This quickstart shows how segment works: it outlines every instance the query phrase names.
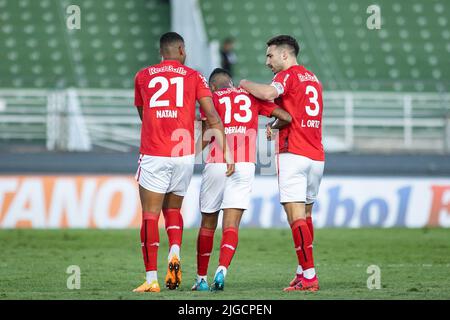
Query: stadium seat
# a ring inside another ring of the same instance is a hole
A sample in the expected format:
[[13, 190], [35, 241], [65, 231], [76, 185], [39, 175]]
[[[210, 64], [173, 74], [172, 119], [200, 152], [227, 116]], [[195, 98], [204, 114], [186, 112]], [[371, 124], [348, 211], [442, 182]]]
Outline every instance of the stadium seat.
[[122, 1], [110, 0], [101, 1], [83, 0], [76, 2], [81, 11], [81, 30], [69, 30], [66, 26], [67, 13], [66, 8], [73, 3], [67, 0], [56, 1], [48, 0], [20, 0], [14, 1], [0, 0], [0, 38], [0, 58], [2, 62], [0, 66], [0, 88], [61, 88], [68, 87], [91, 88], [132, 88], [134, 73], [143, 66], [157, 62], [159, 58], [158, 41], [160, 34], [170, 29], [170, 12], [169, 1], [161, 0], [126, 0]]
[[239, 61], [236, 67], [237, 78], [250, 78], [261, 81], [269, 81], [272, 75], [264, 65], [265, 41], [277, 34], [291, 34], [299, 40], [301, 49], [300, 61], [316, 73], [327, 90], [387, 91], [402, 92], [406, 91], [423, 92], [448, 91], [450, 84], [450, 43], [449, 18], [450, 2], [443, 0], [434, 0], [426, 2], [419, 0], [412, 0], [407, 3], [384, 0], [376, 1], [381, 10], [382, 25], [380, 30], [369, 30], [365, 24], [369, 15], [366, 10], [373, 2], [356, 0], [328, 1], [286, 0], [274, 2], [228, 0], [224, 2], [201, 0], [201, 6], [210, 39], [221, 40], [228, 36], [234, 36], [236, 40], [236, 51]]

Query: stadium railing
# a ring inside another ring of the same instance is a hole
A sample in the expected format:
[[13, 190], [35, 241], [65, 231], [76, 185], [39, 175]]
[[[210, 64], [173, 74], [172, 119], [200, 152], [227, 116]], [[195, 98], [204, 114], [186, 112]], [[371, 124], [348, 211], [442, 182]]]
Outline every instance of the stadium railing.
[[[1, 89], [0, 94], [0, 141], [4, 144], [18, 144], [25, 142], [43, 146], [48, 150], [73, 151], [87, 151], [97, 148], [122, 152], [126, 152], [139, 146], [140, 132], [140, 121], [133, 105], [133, 90], [76, 89], [57, 90], [33, 90]], [[334, 92], [324, 92], [323, 132], [325, 149], [329, 152], [384, 152], [417, 152], [450, 153], [450, 94], [422, 93], [362, 92]], [[263, 128], [268, 119], [260, 121], [260, 128]]]

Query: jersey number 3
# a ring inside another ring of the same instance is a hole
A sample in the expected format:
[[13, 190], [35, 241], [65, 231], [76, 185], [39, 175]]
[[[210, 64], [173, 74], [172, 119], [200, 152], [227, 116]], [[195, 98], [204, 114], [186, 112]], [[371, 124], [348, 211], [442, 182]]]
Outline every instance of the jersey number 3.
[[[309, 98], [310, 104], [311, 102], [314, 106], [314, 108], [313, 108], [309, 105], [305, 106], [306, 112], [309, 116], [316, 116], [318, 115], [320, 110], [320, 106], [317, 99], [318, 99], [318, 93], [315, 87], [310, 85], [309, 84], [306, 88], [306, 94]], [[312, 97], [308, 94], [312, 93]]]
[[169, 87], [169, 80], [170, 84], [174, 84], [176, 87], [176, 107], [183, 107], [183, 91], [184, 83], [182, 77], [176, 77], [168, 79], [159, 75], [158, 77], [152, 78], [149, 83], [148, 88], [155, 88], [160, 83], [160, 88], [151, 98], [149, 104], [150, 108], [155, 107], [170, 107], [170, 104], [169, 100], [158, 100], [162, 95], [168, 91]]

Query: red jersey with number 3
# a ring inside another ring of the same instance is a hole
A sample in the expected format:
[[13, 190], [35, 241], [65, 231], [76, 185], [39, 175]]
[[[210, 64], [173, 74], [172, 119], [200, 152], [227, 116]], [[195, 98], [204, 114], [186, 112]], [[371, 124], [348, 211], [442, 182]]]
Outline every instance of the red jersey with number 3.
[[165, 60], [159, 64], [142, 69], [135, 75], [135, 106], [143, 108], [143, 112], [140, 153], [146, 155], [172, 157], [184, 156], [194, 154], [194, 127], [196, 107], [196, 103], [200, 98], [212, 96], [206, 79], [197, 71], [185, 66], [176, 60]]
[[[218, 90], [214, 92], [213, 97], [214, 105], [223, 123], [228, 145], [233, 154], [235, 163], [242, 162], [256, 162], [256, 144], [258, 129], [258, 115], [270, 117], [272, 113], [278, 106], [274, 102], [263, 101], [256, 98], [243, 89], [231, 87]], [[210, 151], [206, 163], [224, 163], [222, 151], [216, 143], [212, 142], [210, 146]], [[201, 112], [202, 120], [205, 120], [203, 113]]]
[[279, 153], [288, 152], [304, 156], [317, 161], [324, 161], [325, 157], [322, 142], [322, 113], [323, 109], [322, 90], [322, 86], [316, 76], [301, 65], [295, 65], [284, 71], [277, 73], [273, 79], [272, 84], [277, 90], [279, 96], [274, 102], [292, 115], [292, 123], [288, 126], [280, 130], [279, 136], [278, 149]]

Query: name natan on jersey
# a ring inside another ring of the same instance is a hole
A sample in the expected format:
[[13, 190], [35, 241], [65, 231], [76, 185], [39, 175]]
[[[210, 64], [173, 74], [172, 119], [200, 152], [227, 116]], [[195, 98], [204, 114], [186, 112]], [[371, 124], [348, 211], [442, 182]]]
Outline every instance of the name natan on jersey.
[[171, 157], [176, 157], [194, 154], [194, 128], [196, 105], [196, 101], [203, 97], [212, 96], [206, 80], [199, 72], [188, 67], [175, 60], [165, 60], [159, 64], [142, 69], [135, 75], [135, 106], [143, 108], [143, 119], [142, 124], [140, 153], [145, 155]]

